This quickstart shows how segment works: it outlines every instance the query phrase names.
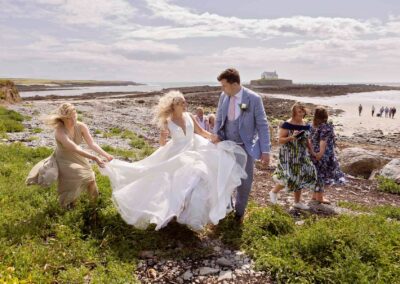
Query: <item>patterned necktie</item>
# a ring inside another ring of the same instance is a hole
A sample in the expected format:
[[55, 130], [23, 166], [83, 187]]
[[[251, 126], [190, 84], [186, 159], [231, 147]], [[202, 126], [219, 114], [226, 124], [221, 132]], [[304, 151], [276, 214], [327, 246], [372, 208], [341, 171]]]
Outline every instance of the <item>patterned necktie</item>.
[[228, 113], [228, 120], [230, 121], [234, 121], [235, 119], [235, 112], [236, 106], [235, 104], [236, 100], [236, 96], [231, 96], [230, 99]]

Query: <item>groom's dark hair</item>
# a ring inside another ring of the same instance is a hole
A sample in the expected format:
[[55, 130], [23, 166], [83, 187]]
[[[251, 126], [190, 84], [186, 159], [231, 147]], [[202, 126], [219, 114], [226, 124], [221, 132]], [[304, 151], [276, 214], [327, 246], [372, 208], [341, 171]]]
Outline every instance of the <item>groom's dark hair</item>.
[[236, 83], [240, 84], [240, 77], [239, 73], [236, 69], [232, 68], [229, 68], [225, 70], [217, 77], [218, 82], [224, 79], [230, 84]]

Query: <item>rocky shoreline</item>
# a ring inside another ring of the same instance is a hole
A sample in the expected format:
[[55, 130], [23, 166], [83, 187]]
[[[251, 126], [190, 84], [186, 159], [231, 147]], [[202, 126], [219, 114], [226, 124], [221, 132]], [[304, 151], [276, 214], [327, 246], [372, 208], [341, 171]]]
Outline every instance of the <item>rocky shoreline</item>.
[[70, 80], [72, 81], [64, 80], [49, 80], [45, 83], [38, 83], [34, 81], [31, 84], [19, 83], [19, 80], [16, 80], [16, 86], [19, 92], [35, 91], [66, 90], [73, 88], [80, 87], [90, 87], [113, 86], [130, 86], [143, 85], [143, 84], [130, 81], [78, 81]]
[[335, 85], [299, 84], [294, 84], [287, 86], [260, 86], [253, 88], [258, 92], [266, 93], [271, 94], [286, 94], [298, 96], [315, 97], [322, 97], [339, 96], [346, 95], [350, 93], [358, 93], [379, 91], [400, 90], [400, 87], [388, 86], [361, 84]]

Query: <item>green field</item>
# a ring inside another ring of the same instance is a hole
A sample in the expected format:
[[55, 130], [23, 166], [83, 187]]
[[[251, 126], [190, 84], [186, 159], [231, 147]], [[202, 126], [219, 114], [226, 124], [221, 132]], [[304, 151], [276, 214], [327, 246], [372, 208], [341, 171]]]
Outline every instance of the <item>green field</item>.
[[[144, 250], [157, 251], [157, 257], [163, 259], [203, 259], [213, 254], [213, 249], [202, 245], [203, 238], [220, 239], [227, 247], [243, 250], [255, 260], [257, 269], [266, 271], [277, 283], [400, 283], [400, 209], [392, 206], [368, 207], [345, 202], [339, 205], [367, 214], [356, 216], [343, 216], [324, 218], [310, 214], [302, 216], [304, 225], [296, 225], [293, 217], [278, 206], [260, 207], [251, 203], [243, 225], [239, 226], [230, 215], [217, 226], [208, 228], [203, 234], [194, 233], [184, 226], [174, 223], [157, 232], [152, 229], [138, 230], [124, 223], [111, 201], [111, 189], [108, 179], [100, 175], [96, 169], [96, 178], [101, 194], [96, 206], [91, 206], [84, 193], [74, 210], [64, 210], [59, 207], [55, 186], [46, 189], [35, 186], [26, 186], [24, 180], [33, 165], [50, 154], [53, 149], [43, 148], [30, 148], [18, 143], [8, 145], [0, 144], [0, 283], [118, 283], [137, 283], [135, 275], [140, 253]], [[149, 146], [133, 133], [114, 128], [109, 134], [131, 139], [131, 146], [142, 155], [151, 154]], [[19, 122], [22, 118], [15, 114], [7, 118]]]

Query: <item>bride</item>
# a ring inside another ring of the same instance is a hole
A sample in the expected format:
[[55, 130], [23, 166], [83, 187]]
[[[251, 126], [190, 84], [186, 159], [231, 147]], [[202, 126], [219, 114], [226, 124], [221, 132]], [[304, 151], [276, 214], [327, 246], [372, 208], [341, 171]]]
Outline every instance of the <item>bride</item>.
[[[224, 141], [217, 144], [210, 143], [214, 135], [202, 129], [192, 115], [186, 111], [186, 102], [184, 97], [179, 91], [171, 91], [160, 99], [156, 109], [156, 122], [161, 129], [160, 140], [161, 147], [148, 157], [140, 161], [131, 163], [115, 159], [108, 163], [104, 169], [100, 169], [103, 174], [109, 176], [113, 190], [112, 198], [123, 219], [128, 223], [140, 229], [145, 229], [150, 224], [156, 224], [156, 231], [167, 225], [170, 220], [176, 217], [177, 222], [185, 224], [193, 230], [202, 230], [207, 223], [216, 224], [229, 213], [232, 193], [241, 183], [241, 179], [245, 178], [246, 152], [232, 141]], [[166, 142], [170, 134], [171, 140]]]

